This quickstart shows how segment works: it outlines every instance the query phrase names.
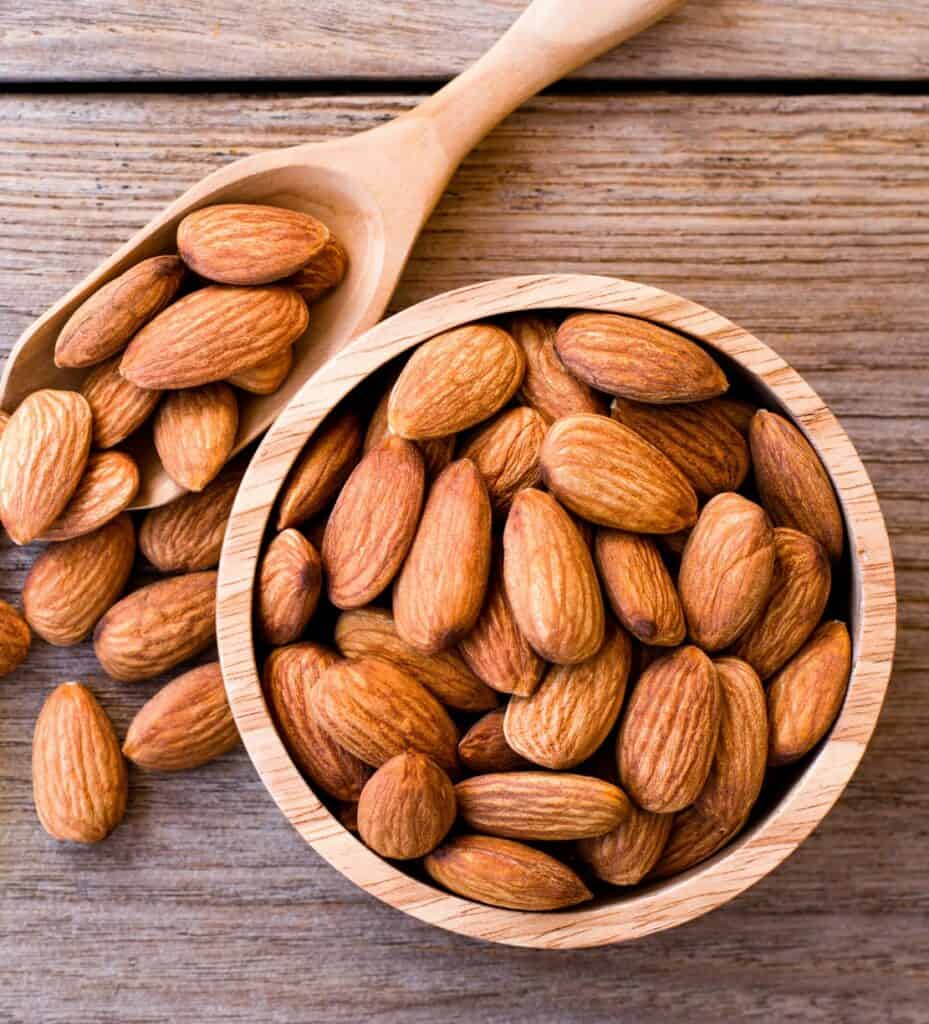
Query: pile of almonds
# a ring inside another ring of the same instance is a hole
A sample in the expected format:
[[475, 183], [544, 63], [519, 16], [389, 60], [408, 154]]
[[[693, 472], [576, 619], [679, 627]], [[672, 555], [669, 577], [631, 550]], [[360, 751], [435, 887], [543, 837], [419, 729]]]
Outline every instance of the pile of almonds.
[[775, 769], [806, 756], [826, 734], [842, 702], [851, 667], [850, 637], [844, 623], [825, 619], [834, 562], [843, 554], [843, 522], [829, 479], [808, 441], [786, 418], [725, 395], [729, 384], [721, 367], [695, 342], [643, 319], [582, 311], [564, 316], [524, 315], [452, 329], [425, 342], [372, 393], [361, 388], [333, 411], [307, 444], [281, 494], [274, 532], [259, 564], [256, 602], [266, 696], [294, 761], [368, 847], [387, 858], [421, 862], [429, 878], [462, 896], [510, 909], [547, 910], [588, 901], [600, 880], [618, 887], [675, 875], [711, 856], [742, 829]]
[[[240, 392], [267, 395], [279, 388], [291, 370], [293, 345], [309, 325], [309, 306], [341, 283], [347, 255], [325, 225], [305, 213], [275, 207], [232, 204], [208, 207], [187, 215], [177, 227], [177, 255], [157, 255], [132, 266], [85, 301], [64, 325], [56, 341], [55, 364], [89, 371], [78, 391], [38, 389], [0, 419], [0, 520], [14, 543], [49, 542], [32, 567], [23, 589], [23, 614], [0, 601], [0, 676], [13, 671], [28, 655], [32, 631], [52, 645], [71, 646], [93, 634], [96, 657], [110, 678], [127, 682], [152, 679], [203, 653], [213, 644], [216, 572], [225, 527], [243, 471], [241, 461], [226, 465], [237, 444]], [[35, 730], [33, 771], [36, 806], [43, 825], [55, 838], [87, 842], [101, 840], [122, 818], [126, 801], [126, 758], [146, 768], [172, 770], [194, 767], [221, 755], [238, 741], [216, 661], [182, 674], [141, 707], [120, 749], [109, 719], [86, 686], [64, 683], [47, 700]], [[128, 511], [140, 484], [134, 458], [117, 448], [149, 420], [155, 447], [167, 473], [190, 493], [133, 521]], [[133, 572], [137, 547], [150, 567], [167, 577], [122, 596]]]

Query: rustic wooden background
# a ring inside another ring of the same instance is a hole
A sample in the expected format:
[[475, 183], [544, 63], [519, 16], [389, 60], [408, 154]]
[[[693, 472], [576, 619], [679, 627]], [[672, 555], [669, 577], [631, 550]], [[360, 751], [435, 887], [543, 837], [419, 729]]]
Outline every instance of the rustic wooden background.
[[[128, 1024], [188, 1022], [648, 1021], [929, 1021], [929, 899], [925, 868], [929, 793], [929, 571], [926, 487], [929, 480], [929, 7], [921, 0], [694, 0], [680, 15], [519, 111], [466, 161], [426, 230], [393, 303], [397, 308], [449, 287], [505, 274], [571, 270], [629, 276], [679, 291], [737, 320], [785, 355], [831, 404], [865, 459], [881, 497], [896, 555], [901, 610], [897, 668], [873, 745], [841, 802], [810, 840], [776, 873], [720, 912], [633, 945], [574, 953], [510, 950], [465, 940], [408, 919], [359, 892], [307, 848], [277, 812], [241, 750], [192, 775], [165, 777], [133, 772], [129, 817], [108, 842], [89, 850], [59, 847], [40, 830], [32, 809], [29, 759], [32, 726], [45, 695], [63, 678], [89, 679], [121, 730], [154, 687], [107, 682], [89, 650], [57, 651], [38, 642], [26, 666], [0, 683], [0, 1020], [6, 1024]], [[521, 0], [323, 0], [317, 3], [166, 0], [36, 0], [0, 10], [0, 257], [0, 344], [5, 352], [28, 322], [189, 183], [239, 155], [366, 128], [406, 108], [481, 51], [519, 10]], [[16, 548], [0, 541], [0, 596], [14, 603], [34, 550]]]

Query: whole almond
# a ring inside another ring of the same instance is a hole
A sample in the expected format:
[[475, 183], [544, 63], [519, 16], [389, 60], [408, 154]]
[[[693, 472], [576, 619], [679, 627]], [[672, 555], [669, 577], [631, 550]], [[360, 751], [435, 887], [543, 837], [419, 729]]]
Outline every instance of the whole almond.
[[470, 434], [461, 447], [460, 456], [474, 462], [486, 482], [492, 506], [496, 512], [505, 512], [517, 492], [538, 483], [541, 475], [539, 454], [546, 431], [545, 421], [536, 411], [525, 407], [516, 407], [502, 413]]
[[411, 751], [399, 754], [384, 763], [365, 785], [358, 802], [357, 819], [360, 836], [368, 846], [383, 857], [406, 860], [424, 856], [436, 848], [449, 832], [456, 817], [456, 802], [454, 788], [446, 773], [428, 757], [418, 752]]
[[347, 271], [348, 263], [348, 256], [342, 244], [331, 235], [321, 250], [314, 255], [311, 260], [286, 282], [297, 290], [308, 304], [314, 303], [341, 283]]
[[590, 386], [613, 395], [656, 404], [691, 402], [714, 397], [726, 391], [728, 383], [721, 369], [703, 349], [683, 336], [646, 320], [609, 313], [585, 313], [570, 315], [559, 327], [555, 343], [557, 352], [567, 369]]
[[0, 600], [0, 678], [10, 674], [27, 658], [31, 644], [31, 636], [29, 627], [21, 614], [7, 602]]
[[0, 518], [12, 540], [19, 545], [27, 544], [44, 534], [64, 510], [77, 488], [83, 474], [90, 448], [92, 429], [92, 414], [86, 400], [75, 392], [44, 389], [32, 393], [17, 407], [0, 439]]
[[174, 481], [190, 491], [201, 491], [216, 477], [233, 450], [238, 429], [239, 414], [237, 398], [231, 388], [222, 382], [174, 391], [166, 395], [155, 416], [153, 430], [154, 444], [165, 470]]
[[601, 836], [578, 840], [577, 852], [598, 878], [616, 886], [628, 886], [637, 884], [649, 873], [661, 855], [668, 839], [675, 816], [670, 814], [656, 814], [631, 805], [628, 815], [614, 830]]
[[810, 636], [822, 617], [829, 596], [831, 584], [831, 570], [828, 556], [818, 541], [800, 532], [784, 527], [774, 529], [775, 559], [774, 574], [767, 603], [763, 611], [737, 643], [733, 653], [749, 663], [763, 679], [770, 677], [798, 651]]
[[334, 652], [317, 643], [305, 642], [274, 649], [265, 662], [263, 673], [264, 686], [284, 741], [297, 764], [309, 777], [313, 784], [331, 796], [344, 801], [357, 801], [366, 782], [373, 772], [371, 768], [337, 743], [320, 727], [310, 710], [309, 693], [324, 671], [340, 661]]
[[611, 627], [602, 646], [595, 656], [577, 665], [552, 667], [532, 695], [525, 697], [513, 696], [507, 704], [504, 728], [507, 743], [514, 750], [536, 764], [550, 769], [569, 769], [581, 764], [600, 747], [616, 722], [625, 693], [631, 658], [631, 644], [625, 631]]
[[[456, 435], [417, 441], [416, 444], [423, 457], [427, 480], [435, 479], [453, 458], [456, 445]], [[383, 444], [391, 435], [388, 422], [388, 409], [391, 390], [398, 374], [395, 374], [380, 399], [369, 421], [363, 444], [364, 451], [367, 452]]]
[[287, 348], [282, 352], [251, 368], [232, 375], [227, 379], [227, 383], [253, 394], [266, 395], [274, 393], [279, 389], [290, 372], [293, 364], [293, 348]]
[[469, 778], [455, 786], [460, 816], [467, 826], [482, 833], [513, 839], [559, 841], [605, 834], [615, 828], [629, 811], [629, 800], [617, 786], [593, 777], [563, 772], [525, 771], [486, 774]]
[[596, 534], [595, 547], [596, 561], [607, 598], [614, 612], [624, 627], [643, 643], [655, 646], [676, 646], [683, 641], [685, 634], [683, 611], [673, 582], [654, 541], [645, 536], [614, 530], [599, 529]]
[[552, 492], [572, 511], [590, 522], [631, 532], [670, 533], [694, 524], [697, 516], [697, 499], [691, 485], [667, 457], [629, 428], [605, 416], [579, 414], [561, 419], [550, 428], [543, 444], [540, 457], [544, 481]]
[[291, 643], [300, 637], [310, 620], [317, 606], [322, 586], [322, 572], [320, 558], [312, 544], [296, 529], [291, 528], [277, 535], [271, 542], [261, 561], [258, 580], [257, 615], [261, 630], [268, 643], [275, 646]]
[[839, 621], [831, 621], [821, 625], [798, 653], [772, 678], [767, 691], [769, 734], [768, 764], [782, 765], [796, 760], [811, 750], [827, 732], [841, 707], [851, 669], [851, 643], [847, 627]]
[[842, 556], [844, 534], [842, 517], [831, 482], [817, 454], [798, 429], [783, 417], [760, 409], [751, 421], [750, 440], [756, 481], [761, 498], [775, 525], [793, 528], [818, 540], [834, 561]]
[[33, 739], [32, 766], [34, 800], [39, 819], [46, 832], [57, 840], [90, 844], [104, 839], [121, 821], [125, 812], [128, 787], [126, 766], [111, 722], [91, 692], [80, 683], [60, 684], [46, 700], [38, 718]]
[[96, 364], [121, 351], [141, 327], [170, 303], [180, 287], [184, 273], [184, 265], [176, 255], [156, 256], [142, 261], [99, 289], [75, 311], [60, 332], [55, 345], [55, 364], [60, 367], [83, 367]]
[[388, 410], [389, 427], [394, 434], [414, 440], [446, 437], [476, 425], [494, 414], [508, 402], [521, 383], [525, 368], [525, 359], [521, 349], [506, 331], [488, 324], [470, 324], [437, 335], [419, 347], [406, 364], [392, 390]]
[[575, 905], [591, 899], [592, 894], [578, 875], [561, 862], [541, 851], [521, 843], [489, 836], [461, 835], [449, 840], [424, 859], [424, 866], [431, 879], [461, 896], [494, 906], [527, 911], [547, 911]]
[[158, 581], [133, 592], [111, 607], [98, 623], [94, 632], [95, 653], [103, 669], [114, 679], [131, 682], [153, 678], [201, 652], [212, 642], [215, 634], [215, 596], [217, 573], [212, 571], [187, 574]]
[[156, 317], [136, 334], [123, 355], [120, 365], [121, 374], [139, 387], [158, 389], [194, 387], [221, 380], [259, 365], [290, 348], [306, 329], [309, 317], [305, 302], [294, 289], [277, 286], [246, 288], [209, 286], [197, 290], [179, 300]]
[[219, 663], [211, 663], [188, 671], [159, 690], [137, 713], [130, 724], [122, 749], [125, 757], [142, 768], [161, 771], [172, 771], [192, 769], [218, 758], [237, 745], [239, 734], [227, 700]]
[[186, 264], [203, 277], [216, 282], [234, 285], [261, 285], [286, 277], [298, 271], [322, 250], [329, 238], [329, 232], [325, 225], [306, 213], [274, 206], [253, 204], [219, 204], [197, 210], [184, 217], [177, 229], [178, 249]]
[[706, 782], [716, 749], [721, 710], [720, 689], [716, 670], [708, 657], [696, 647], [687, 645], [651, 664], [641, 675], [624, 712], [617, 743], [618, 766], [621, 781], [631, 797], [641, 808], [657, 813], [677, 811], [694, 802]]
[[383, 609], [371, 607], [345, 612], [337, 619], [335, 630], [335, 642], [341, 653], [350, 658], [372, 657], [388, 661], [408, 674], [427, 689], [443, 704], [454, 709], [471, 712], [485, 711], [497, 705], [496, 693], [475, 676], [455, 651], [443, 651], [433, 654], [425, 654], [405, 642], [399, 635], [390, 613]]
[[328, 519], [321, 552], [330, 601], [340, 609], [359, 608], [371, 602], [388, 587], [404, 562], [416, 532], [423, 501], [425, 478], [422, 456], [412, 442], [392, 437], [382, 445], [366, 454], [349, 476]]
[[463, 766], [471, 774], [495, 773], [517, 770], [532, 769], [532, 764], [507, 745], [504, 730], [505, 709], [499, 708], [486, 713], [467, 731], [458, 744], [458, 755]]
[[95, 367], [82, 384], [81, 392], [91, 408], [93, 419], [93, 446], [103, 449], [112, 448], [135, 432], [150, 417], [161, 397], [161, 391], [140, 388], [124, 378], [119, 372], [120, 356], [117, 355]]
[[770, 594], [775, 558], [774, 532], [763, 508], [735, 493], [724, 493], [715, 497], [705, 506], [685, 548], [678, 579], [678, 587], [690, 633], [697, 644], [709, 652], [719, 650], [731, 644], [742, 635], [764, 608]]
[[138, 467], [133, 459], [122, 451], [92, 452], [86, 461], [84, 473], [71, 499], [61, 514], [43, 534], [42, 539], [48, 541], [64, 541], [93, 532], [119, 515], [129, 507], [138, 492], [140, 480]]
[[605, 624], [603, 604], [590, 552], [571, 519], [550, 494], [528, 488], [514, 498], [504, 531], [504, 577], [507, 597], [519, 630], [542, 658], [560, 664], [574, 664], [592, 657], [603, 643]]
[[70, 646], [81, 642], [90, 634], [97, 622], [117, 600], [127, 584], [135, 555], [135, 533], [129, 514], [123, 514], [96, 531], [49, 546], [34, 563], [24, 583], [23, 601], [26, 618], [33, 630], [49, 643], [58, 646]]
[[475, 626], [483, 603], [489, 571], [491, 542], [491, 509], [485, 484], [473, 462], [459, 459], [443, 470], [430, 489], [414, 539], [393, 590], [393, 612], [398, 633], [408, 643], [426, 653], [434, 653], [454, 645]]

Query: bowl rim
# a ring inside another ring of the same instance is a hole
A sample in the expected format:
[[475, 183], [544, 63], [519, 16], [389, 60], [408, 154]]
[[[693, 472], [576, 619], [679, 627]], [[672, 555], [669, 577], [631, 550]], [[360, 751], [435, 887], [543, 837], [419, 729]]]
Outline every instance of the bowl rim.
[[[467, 936], [513, 945], [543, 948], [579, 948], [621, 942], [682, 924], [727, 902], [773, 870], [808, 836], [836, 802], [860, 762], [877, 721], [890, 678], [896, 633], [896, 601], [893, 562], [885, 523], [870, 479], [851, 441], [818, 395], [782, 358], [747, 331], [705, 307], [655, 287], [617, 278], [557, 273], [496, 279], [436, 295], [390, 317], [361, 335], [308, 379], [267, 433], [247, 469], [230, 516], [219, 569], [217, 600], [217, 642], [228, 698], [248, 754], [272, 798], [304, 839], [347, 878], [384, 902], [424, 921]], [[264, 700], [253, 644], [253, 587], [261, 542], [280, 488], [305, 443], [322, 419], [346, 394], [392, 358], [437, 333], [468, 322], [504, 314], [546, 308], [617, 312], [644, 318], [688, 334], [737, 363], [771, 403], [786, 411], [814, 446], [833, 481], [844, 514], [851, 558], [853, 668], [841, 713], [817, 753], [765, 817], [713, 857], [681, 875], [628, 896], [620, 889], [615, 896], [571, 909], [541, 913], [499, 909], [464, 899], [413, 878], [369, 850], [330, 813], [297, 769], [284, 746]]]

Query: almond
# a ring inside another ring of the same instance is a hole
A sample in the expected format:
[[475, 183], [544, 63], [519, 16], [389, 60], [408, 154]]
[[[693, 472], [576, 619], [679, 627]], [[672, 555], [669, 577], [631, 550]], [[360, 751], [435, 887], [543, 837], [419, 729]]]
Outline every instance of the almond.
[[496, 694], [475, 676], [457, 653], [450, 651], [425, 654], [408, 644], [399, 636], [390, 613], [379, 608], [363, 608], [341, 614], [335, 626], [335, 642], [343, 656], [354, 658], [371, 657], [387, 661], [404, 671], [428, 690], [444, 705], [463, 711], [480, 712], [497, 706]]
[[550, 428], [543, 444], [540, 457], [544, 482], [569, 509], [590, 522], [631, 532], [671, 533], [693, 524], [697, 516], [697, 499], [691, 485], [667, 457], [629, 428], [604, 416], [580, 414], [561, 419]]
[[493, 508], [498, 512], [505, 512], [517, 492], [524, 488], [534, 486], [540, 479], [539, 454], [546, 430], [545, 420], [533, 410], [523, 406], [505, 411], [473, 432], [465, 441], [460, 451], [460, 457], [472, 460], [484, 478]]
[[94, 633], [95, 653], [102, 667], [114, 679], [131, 682], [153, 678], [201, 652], [212, 642], [215, 634], [215, 608], [216, 572], [199, 572], [157, 581], [128, 595], [111, 608], [98, 623]]
[[525, 367], [523, 352], [509, 334], [500, 328], [487, 324], [471, 324], [442, 333], [422, 344], [407, 362], [391, 392], [388, 411], [389, 426], [393, 433], [412, 440], [443, 438], [473, 426], [490, 417], [508, 402], [521, 383]]
[[290, 372], [293, 364], [293, 348], [287, 348], [282, 352], [251, 368], [232, 375], [227, 379], [227, 383], [253, 394], [264, 395], [272, 394], [279, 389]]
[[344, 246], [332, 234], [323, 247], [312, 259], [286, 282], [298, 291], [308, 305], [315, 302], [340, 284], [344, 278], [348, 268], [348, 257]]
[[142, 768], [161, 771], [175, 771], [196, 768], [221, 756], [237, 745], [239, 737], [234, 718], [228, 704], [219, 663], [211, 663], [188, 671], [158, 691], [137, 713], [131, 723], [122, 748], [125, 757]]
[[514, 750], [536, 764], [553, 769], [574, 768], [591, 756], [601, 746], [617, 720], [625, 692], [631, 657], [631, 643], [624, 631], [611, 627], [597, 655], [580, 664], [568, 666], [553, 666], [531, 696], [511, 698], [507, 706], [504, 729], [507, 743]]
[[358, 834], [358, 829], [357, 810], [358, 806], [357, 801], [348, 801], [341, 803], [336, 812], [336, 816], [339, 821], [346, 830], [354, 834]]
[[681, 648], [651, 664], [641, 675], [625, 710], [617, 742], [618, 765], [621, 782], [639, 807], [657, 813], [677, 811], [693, 803], [704, 786], [712, 764], [717, 742], [720, 717], [720, 689], [716, 670], [708, 657], [695, 646]]
[[248, 204], [219, 204], [197, 210], [184, 217], [177, 229], [178, 249], [186, 264], [203, 277], [213, 281], [234, 285], [262, 285], [294, 274], [320, 252], [330, 237], [325, 225], [306, 213], [268, 205]]
[[605, 624], [603, 604], [590, 552], [569, 516], [551, 496], [540, 491], [529, 489], [519, 493], [514, 500], [504, 531], [504, 577], [507, 597], [519, 630], [542, 658], [560, 664], [573, 664], [593, 657], [603, 641]]
[[709, 652], [719, 650], [731, 644], [743, 634], [764, 607], [769, 595], [773, 578], [775, 551], [774, 534], [764, 508], [734, 493], [725, 493], [715, 497], [705, 506], [685, 548], [678, 579], [679, 592], [691, 635], [697, 644]]
[[138, 467], [131, 457], [122, 452], [107, 451], [92, 453], [86, 461], [84, 473], [71, 499], [61, 514], [43, 534], [42, 539], [48, 541], [65, 541], [95, 531], [127, 509], [138, 492], [140, 480]]
[[124, 378], [119, 372], [120, 356], [117, 355], [95, 367], [82, 384], [81, 392], [91, 408], [93, 419], [93, 446], [103, 449], [112, 448], [135, 432], [150, 417], [161, 397], [161, 391], [140, 388]]
[[467, 731], [458, 744], [458, 755], [463, 766], [470, 774], [496, 773], [517, 770], [532, 769], [532, 764], [508, 746], [504, 732], [505, 709], [499, 708], [486, 713]]
[[31, 645], [31, 636], [28, 624], [19, 612], [5, 601], [0, 600], [0, 678], [10, 674], [26, 659]]
[[237, 400], [231, 388], [222, 382], [175, 391], [166, 395], [155, 416], [153, 431], [154, 444], [166, 472], [176, 483], [190, 491], [201, 491], [215, 478], [233, 450], [238, 429], [239, 413]]
[[46, 832], [57, 840], [90, 844], [104, 839], [121, 821], [125, 812], [128, 787], [126, 766], [111, 721], [90, 691], [79, 683], [63, 683], [47, 698], [37, 721], [33, 741], [32, 767], [34, 800], [39, 819]]
[[609, 313], [584, 312], [569, 316], [558, 329], [555, 345], [559, 356], [568, 370], [594, 388], [613, 395], [656, 404], [700, 401], [722, 394], [728, 387], [726, 377], [711, 357], [697, 345], [683, 336], [646, 320]]
[[365, 455], [349, 476], [328, 519], [321, 554], [326, 573], [329, 599], [339, 609], [359, 608], [371, 602], [388, 587], [404, 562], [417, 529], [423, 500], [425, 477], [422, 456], [411, 442], [391, 437], [384, 444]]
[[555, 858], [524, 844], [489, 836], [463, 835], [454, 837], [425, 858], [424, 866], [431, 879], [461, 896], [494, 906], [527, 911], [547, 911], [575, 905], [590, 900], [593, 896], [578, 875]]
[[305, 642], [274, 649], [265, 662], [263, 676], [265, 689], [284, 741], [299, 768], [308, 775], [313, 784], [331, 796], [344, 801], [357, 801], [366, 782], [373, 772], [371, 768], [337, 743], [320, 726], [311, 713], [309, 696], [311, 690], [325, 670], [339, 662], [338, 655], [318, 643]]
[[257, 615], [261, 630], [268, 643], [277, 646], [293, 642], [300, 637], [310, 620], [318, 604], [322, 583], [321, 559], [312, 544], [295, 529], [291, 528], [277, 535], [272, 541], [264, 555], [260, 566], [258, 582]]
[[248, 288], [209, 286], [195, 291], [176, 302], [139, 331], [126, 349], [120, 364], [120, 373], [139, 387], [158, 389], [194, 387], [221, 380], [264, 363], [292, 346], [308, 326], [308, 312], [305, 303], [295, 290], [281, 286]]
[[604, 834], [616, 827], [629, 811], [629, 801], [619, 787], [596, 778], [564, 772], [525, 771], [487, 774], [466, 779], [455, 787], [459, 813], [466, 825], [480, 832], [513, 839], [556, 841], [576, 839]]
[[468, 460], [459, 460], [450, 464], [439, 476], [430, 489], [416, 534], [393, 591], [393, 612], [398, 633], [408, 643], [426, 653], [434, 653], [452, 646], [473, 628], [482, 607], [489, 571], [491, 539], [491, 509], [485, 485], [475, 465]]
[[86, 400], [76, 392], [42, 389], [31, 394], [16, 408], [0, 440], [0, 518], [13, 541], [22, 546], [43, 535], [63, 511], [77, 488], [84, 471], [91, 443], [92, 415]]
[[727, 396], [723, 398], [711, 399], [705, 404], [716, 413], [723, 416], [743, 437], [748, 438], [752, 418], [757, 410], [756, 406], [747, 401]]
[[734, 653], [749, 663], [763, 679], [770, 677], [798, 651], [810, 636], [822, 617], [829, 596], [831, 584], [831, 570], [828, 557], [819, 542], [803, 533], [787, 528], [776, 528], [774, 532], [775, 556], [774, 574], [767, 603], [762, 613], [737, 643]]
[[75, 311], [59, 333], [55, 348], [55, 364], [60, 367], [83, 367], [96, 364], [121, 351], [141, 327], [170, 303], [180, 287], [184, 274], [184, 265], [176, 255], [165, 255], [144, 260], [99, 289]]
[[845, 623], [830, 621], [819, 627], [808, 642], [773, 678], [767, 690], [769, 735], [768, 764], [782, 765], [796, 760], [811, 750], [828, 731], [842, 704], [851, 668], [851, 642]]
[[[431, 480], [438, 476], [453, 458], [456, 445], [456, 435], [436, 438], [416, 442], [424, 461], [427, 479]], [[398, 375], [394, 375], [394, 380], [382, 395], [370, 419], [362, 448], [367, 452], [381, 445], [391, 435], [388, 423], [388, 409], [391, 389]]]
[[454, 788], [446, 773], [434, 762], [423, 754], [411, 751], [398, 754], [379, 767], [363, 789], [359, 800], [357, 817], [360, 836], [367, 845], [383, 857], [406, 860], [424, 856], [436, 848], [449, 832], [456, 816], [456, 802]]
[[691, 532], [693, 528], [688, 528], [669, 534], [660, 535], [655, 538], [657, 544], [668, 559], [673, 563], [678, 562], [682, 556]]
[[90, 634], [97, 622], [117, 600], [127, 584], [135, 556], [135, 536], [131, 518], [125, 513], [94, 532], [50, 546], [35, 561], [23, 586], [23, 601], [26, 618], [33, 630], [49, 643], [58, 646], [70, 646], [81, 642]]
[[647, 875], [658, 860], [667, 842], [675, 816], [670, 814], [656, 814], [631, 805], [629, 814], [614, 830], [601, 836], [578, 840], [577, 852], [598, 878], [616, 886], [628, 886], [637, 884]]

